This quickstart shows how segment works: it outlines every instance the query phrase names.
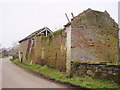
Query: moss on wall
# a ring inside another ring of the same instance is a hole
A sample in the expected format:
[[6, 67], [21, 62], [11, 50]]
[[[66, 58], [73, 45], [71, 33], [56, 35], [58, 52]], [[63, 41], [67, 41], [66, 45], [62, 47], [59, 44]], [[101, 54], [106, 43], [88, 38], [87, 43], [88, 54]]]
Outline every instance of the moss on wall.
[[[81, 63], [96, 64], [105, 63], [117, 65], [119, 61], [118, 60], [118, 25], [110, 16], [107, 12], [101, 12], [92, 10], [88, 9], [90, 10], [87, 10], [77, 16], [73, 18], [73, 19], [70, 24], [69, 22], [68, 24], [71, 28], [70, 49], [71, 47], [70, 52], [71, 54], [70, 59], [74, 61], [80, 61]], [[33, 44], [27, 40], [20, 43], [20, 51], [22, 51], [24, 56], [23, 55], [24, 60], [33, 61], [34, 63], [38, 63], [42, 65], [46, 64], [47, 66], [58, 68], [62, 70], [65, 70], [66, 60], [67, 59], [66, 56], [66, 41], [67, 35], [65, 31], [65, 29], [61, 29], [57, 31], [56, 31], [52, 34], [50, 34], [46, 37], [40, 34], [38, 34], [30, 38], [31, 40], [34, 39], [34, 43]], [[31, 50], [28, 48], [31, 47]]]
[[84, 62], [91, 62], [95, 63], [106, 62], [116, 64], [118, 63], [118, 30], [118, 25], [106, 12], [102, 12], [91, 10], [87, 10], [75, 17], [73, 19], [71, 22], [72, 31], [71, 32], [71, 44], [72, 60]]
[[72, 75], [79, 75], [77, 76], [81, 75], [79, 76], [83, 75], [87, 75], [95, 78], [106, 80], [111, 80], [115, 82], [120, 83], [119, 77], [120, 73], [120, 65], [111, 65], [96, 63], [83, 63], [82, 61], [82, 63], [78, 61], [73, 61], [71, 62], [72, 68], [71, 67], [72, 71]]
[[38, 36], [34, 38], [35, 42], [34, 41], [34, 46], [32, 48], [34, 51], [29, 54], [29, 59], [32, 59], [34, 63], [39, 63], [37, 64], [45, 65], [45, 64], [51, 67], [57, 68], [61, 70], [65, 71], [66, 67], [65, 69], [66, 63], [66, 33], [61, 30], [62, 31], [59, 31], [63, 33], [51, 34], [50, 34], [46, 37], [42, 36]]
[[52, 34], [54, 35], [58, 35], [58, 34], [62, 35], [62, 32], [66, 29], [61, 29], [56, 31]]

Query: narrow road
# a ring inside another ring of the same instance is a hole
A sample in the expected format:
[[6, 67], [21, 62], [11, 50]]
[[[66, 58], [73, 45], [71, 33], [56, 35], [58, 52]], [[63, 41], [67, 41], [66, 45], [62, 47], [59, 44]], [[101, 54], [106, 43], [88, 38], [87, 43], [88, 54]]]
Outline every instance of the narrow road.
[[2, 59], [0, 59], [0, 90], [2, 89]]
[[[0, 61], [2, 61], [2, 64], [0, 64], [0, 67], [2, 67], [2, 70], [0, 70], [0, 74], [2, 71], [2, 88], [67, 88], [67, 87], [60, 84], [55, 83], [50, 81], [34, 75], [19, 67], [12, 63], [9, 59], [10, 58], [5, 58], [1, 60], [0, 58]], [[1, 82], [1, 77], [0, 80]]]

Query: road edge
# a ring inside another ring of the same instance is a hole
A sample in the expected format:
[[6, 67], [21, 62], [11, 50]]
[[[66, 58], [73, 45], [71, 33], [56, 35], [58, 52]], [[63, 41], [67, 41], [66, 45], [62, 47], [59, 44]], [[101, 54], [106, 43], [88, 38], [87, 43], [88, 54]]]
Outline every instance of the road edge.
[[91, 89], [84, 87], [82, 87], [75, 85], [65, 82], [61, 82], [49, 77], [45, 76], [42, 74], [35, 72], [31, 71], [20, 66], [15, 63], [14, 63], [10, 60], [13, 64], [19, 67], [32, 74], [40, 78], [40, 77], [44, 79], [49, 80], [49, 81], [54, 82], [58, 84], [65, 85], [63, 86], [68, 86], [68, 88], [72, 88], [86, 90], [91, 90]]

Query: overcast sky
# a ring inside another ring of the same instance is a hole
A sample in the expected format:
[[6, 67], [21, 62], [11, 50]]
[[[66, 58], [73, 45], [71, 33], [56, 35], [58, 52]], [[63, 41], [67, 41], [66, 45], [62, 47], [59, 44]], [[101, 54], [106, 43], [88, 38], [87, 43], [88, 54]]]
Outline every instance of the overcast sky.
[[31, 33], [37, 30], [46, 26], [52, 30], [53, 31], [57, 30], [61, 28], [67, 23], [67, 18], [66, 20], [65, 13], [69, 14], [68, 15], [70, 19], [71, 18], [71, 14], [69, 13], [73, 12], [74, 16], [75, 16], [87, 9], [90, 8], [94, 10], [103, 11], [107, 10], [111, 17], [117, 22], [118, 22], [118, 1], [120, 0], [1, 0], [0, 3], [0, 34], [1, 38], [0, 39], [0, 43], [2, 43], [2, 47], [11, 47], [13, 43], [18, 41], [29, 35]]

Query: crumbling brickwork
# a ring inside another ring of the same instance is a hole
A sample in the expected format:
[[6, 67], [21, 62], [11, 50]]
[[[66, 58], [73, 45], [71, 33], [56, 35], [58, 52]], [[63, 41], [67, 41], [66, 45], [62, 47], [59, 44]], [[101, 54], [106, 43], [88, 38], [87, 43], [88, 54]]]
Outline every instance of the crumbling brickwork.
[[110, 16], [106, 11], [104, 12], [95, 11], [90, 9], [87, 10], [72, 19], [71, 24], [71, 57], [73, 61], [90, 62], [94, 62], [98, 63], [102, 62], [117, 63], [118, 63], [118, 30], [118, 25]]
[[35, 57], [34, 61], [39, 64], [43, 65], [47, 65], [51, 67], [57, 68], [61, 70], [65, 70], [66, 58], [66, 33], [64, 32], [63, 31], [62, 35], [54, 35], [50, 38], [49, 36], [47, 39], [41, 39], [44, 37], [36, 37], [35, 40], [34, 50], [35, 52]]
[[27, 59], [27, 52], [28, 44], [29, 40], [24, 40], [26, 41], [21, 42], [19, 46], [19, 57], [21, 62], [25, 63]]
[[[27, 62], [29, 65], [30, 61], [33, 61], [35, 63], [43, 65], [47, 65], [51, 67], [57, 68], [64, 71], [67, 69], [67, 72], [70, 72], [71, 68], [71, 61], [79, 61], [83, 63], [83, 62], [102, 63], [111, 63], [115, 64], [118, 63], [118, 25], [110, 16], [105, 10], [105, 12], [101, 12], [89, 9], [85, 11], [72, 19], [72, 21], [66, 25], [65, 24], [65, 29], [61, 32], [57, 32], [57, 34], [52, 34], [47, 37], [45, 37], [44, 33], [39, 34], [35, 34], [39, 32], [37, 31], [35, 32], [30, 35], [29, 34], [29, 38], [26, 38], [20, 42], [19, 51], [20, 52], [22, 52], [23, 58], [23, 62]], [[20, 56], [21, 58], [21, 54], [19, 54]]]
[[57, 68], [63, 71], [65, 71], [66, 67], [66, 32], [64, 31], [63, 30], [62, 34], [52, 35], [53, 36], [44, 37], [43, 35], [37, 36], [34, 37], [34, 38], [26, 40], [20, 43], [20, 51], [23, 52], [23, 57], [24, 63], [25, 63], [29, 64], [32, 60], [35, 63], [42, 65], [47, 65], [51, 67]]

